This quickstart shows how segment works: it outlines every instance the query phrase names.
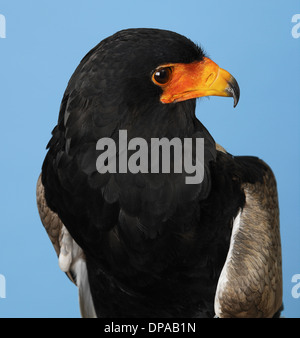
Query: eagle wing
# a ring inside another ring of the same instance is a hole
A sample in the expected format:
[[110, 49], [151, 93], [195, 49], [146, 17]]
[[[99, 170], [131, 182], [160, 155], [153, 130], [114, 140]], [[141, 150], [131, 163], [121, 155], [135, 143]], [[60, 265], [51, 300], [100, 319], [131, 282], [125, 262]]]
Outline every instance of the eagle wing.
[[[281, 249], [279, 225], [279, 212], [276, 181], [271, 169], [263, 162], [257, 158], [257, 163], [264, 168], [264, 174], [261, 180], [252, 184], [248, 183], [241, 184], [247, 201], [234, 220], [229, 251], [218, 282], [215, 298], [215, 312], [217, 317], [273, 317], [282, 305], [282, 274]], [[253, 163], [253, 158], [251, 162], [244, 161], [250, 168]]]
[[57, 214], [48, 207], [44, 194], [44, 187], [41, 180], [41, 175], [40, 175], [37, 182], [36, 191], [37, 204], [40, 217], [43, 225], [51, 241], [57, 255], [58, 256], [59, 266], [63, 272], [65, 272], [70, 279], [78, 288], [79, 292], [79, 296], [81, 316], [86, 318], [91, 317], [96, 317], [89, 286], [87, 272], [85, 256], [82, 250], [73, 239]]

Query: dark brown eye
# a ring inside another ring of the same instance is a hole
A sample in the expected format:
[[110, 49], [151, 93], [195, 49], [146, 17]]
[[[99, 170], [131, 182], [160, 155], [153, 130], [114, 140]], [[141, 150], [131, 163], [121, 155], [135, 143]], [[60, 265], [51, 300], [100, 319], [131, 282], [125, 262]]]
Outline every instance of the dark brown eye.
[[163, 68], [159, 68], [154, 72], [153, 77], [154, 84], [155, 83], [159, 85], [163, 85], [167, 83], [170, 80], [172, 72], [172, 68], [170, 67], [161, 67]]

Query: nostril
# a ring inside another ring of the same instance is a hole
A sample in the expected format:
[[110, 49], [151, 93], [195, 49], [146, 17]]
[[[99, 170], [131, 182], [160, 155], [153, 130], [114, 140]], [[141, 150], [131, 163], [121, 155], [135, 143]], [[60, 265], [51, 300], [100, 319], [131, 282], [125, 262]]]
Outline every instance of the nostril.
[[212, 72], [207, 78], [205, 82], [206, 86], [209, 87], [214, 81], [216, 77], [216, 73]]

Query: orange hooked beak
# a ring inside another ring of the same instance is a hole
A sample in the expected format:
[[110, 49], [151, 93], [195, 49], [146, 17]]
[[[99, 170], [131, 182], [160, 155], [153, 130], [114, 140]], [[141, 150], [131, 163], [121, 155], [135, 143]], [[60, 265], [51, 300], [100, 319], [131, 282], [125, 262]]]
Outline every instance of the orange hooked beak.
[[[210, 96], [216, 96], [233, 97], [234, 101], [234, 106], [235, 108], [239, 100], [240, 92], [238, 84], [234, 77], [228, 72], [220, 67], [206, 56], [202, 61], [196, 61], [189, 64], [184, 64], [182, 63], [162, 65], [156, 69], [152, 76], [152, 80], [154, 83], [162, 88], [163, 92], [160, 97], [160, 101], [165, 104], [170, 103], [183, 101], [199, 97]], [[162, 74], [164, 75], [162, 82]]]

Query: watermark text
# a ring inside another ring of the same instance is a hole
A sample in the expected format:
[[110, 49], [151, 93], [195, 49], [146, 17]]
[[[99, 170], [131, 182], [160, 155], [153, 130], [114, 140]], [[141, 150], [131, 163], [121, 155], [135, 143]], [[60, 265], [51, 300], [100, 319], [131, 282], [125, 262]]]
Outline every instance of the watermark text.
[[[161, 173], [165, 174], [174, 173], [186, 173], [185, 184], [200, 184], [204, 178], [204, 138], [185, 138], [182, 140], [179, 138], [168, 139], [164, 137], [162, 138], [151, 138], [151, 142], [147, 142], [144, 138], [137, 137], [127, 140], [127, 130], [119, 130], [119, 141], [117, 145], [113, 139], [105, 137], [97, 141], [96, 150], [104, 151], [97, 157], [96, 166], [97, 170], [100, 174], [111, 173], [127, 173], [128, 171], [134, 174], [141, 173]], [[129, 151], [131, 155], [128, 157]]]
[[4, 276], [5, 275], [0, 274], [0, 299], [2, 298], [6, 298], [6, 280]]
[[291, 22], [293, 23], [297, 23], [293, 26], [291, 33], [293, 37], [294, 38], [296, 39], [300, 37], [300, 14], [297, 14], [293, 15]]
[[291, 282], [295, 284], [292, 288], [291, 293], [293, 298], [298, 299], [296, 298], [300, 298], [300, 274], [296, 274], [292, 276], [292, 278]]
[[6, 19], [4, 15], [2, 14], [0, 14], [0, 38], [6, 38]]

